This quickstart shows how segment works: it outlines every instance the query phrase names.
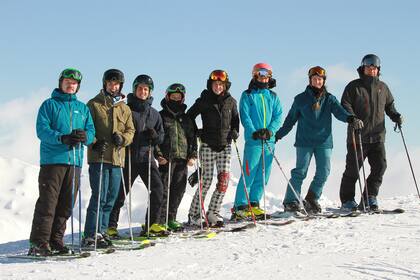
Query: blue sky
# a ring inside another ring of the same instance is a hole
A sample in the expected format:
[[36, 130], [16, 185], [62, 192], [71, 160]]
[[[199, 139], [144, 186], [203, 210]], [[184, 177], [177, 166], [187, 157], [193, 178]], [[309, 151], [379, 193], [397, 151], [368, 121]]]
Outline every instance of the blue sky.
[[[225, 1], [30, 1], [3, 0], [0, 22], [2, 31], [0, 81], [2, 86], [0, 108], [0, 156], [16, 157], [36, 163], [35, 141], [30, 156], [20, 147], [28, 137], [36, 141], [33, 129], [37, 108], [56, 85], [59, 72], [66, 67], [80, 68], [84, 76], [79, 97], [84, 102], [96, 95], [101, 86], [102, 73], [109, 68], [120, 68], [126, 75], [125, 93], [131, 92], [132, 81], [138, 74], [147, 73], [155, 79], [154, 105], [158, 108], [165, 89], [171, 83], [180, 82], [186, 85], [188, 91], [186, 101], [189, 106], [199, 95], [211, 70], [221, 68], [228, 71], [232, 84], [231, 93], [239, 100], [241, 92], [248, 86], [252, 65], [264, 61], [272, 64], [278, 85], [275, 89], [283, 104], [285, 116], [290, 107], [294, 96], [304, 90], [307, 83], [307, 71], [311, 66], [320, 65], [326, 68], [328, 76], [327, 84], [331, 92], [340, 98], [344, 87], [350, 80], [356, 78], [356, 69], [365, 53], [375, 53], [382, 58], [382, 79], [387, 82], [395, 97], [397, 107], [406, 118], [405, 131], [409, 145], [420, 146], [416, 123], [420, 116], [417, 108], [420, 103], [418, 68], [420, 60], [419, 34], [420, 20], [420, 2], [413, 1]], [[334, 121], [335, 154], [344, 157], [345, 124]], [[286, 156], [294, 157], [294, 130], [283, 143], [278, 144], [279, 151]], [[401, 151], [402, 147], [400, 137], [390, 133], [387, 138], [389, 151]], [[388, 121], [387, 128], [391, 132], [392, 124]]]

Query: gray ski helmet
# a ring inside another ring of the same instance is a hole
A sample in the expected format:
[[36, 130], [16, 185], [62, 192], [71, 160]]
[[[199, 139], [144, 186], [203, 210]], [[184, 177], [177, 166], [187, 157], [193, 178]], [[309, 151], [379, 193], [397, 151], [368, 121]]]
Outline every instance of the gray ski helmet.
[[133, 94], [137, 93], [136, 92], [137, 86], [140, 84], [146, 84], [149, 88], [150, 94], [154, 89], [154, 83], [151, 77], [145, 74], [140, 74], [142, 75], [138, 75], [133, 82], [133, 86], [132, 84], [133, 90]]
[[124, 76], [123, 72], [117, 69], [109, 69], [104, 72], [102, 82], [103, 80], [103, 88], [105, 91], [106, 87], [106, 81], [116, 81], [120, 83], [120, 87], [119, 92], [121, 92], [125, 79], [124, 81]]
[[60, 73], [59, 80], [59, 88], [61, 91], [61, 84], [63, 79], [68, 78], [76, 80], [78, 83], [77, 90], [76, 88], [76, 93], [78, 92], [82, 79], [82, 75], [80, 71], [76, 69], [72, 68], [66, 68]]
[[367, 66], [374, 66], [380, 69], [381, 63], [380, 58], [374, 54], [368, 54], [363, 57], [361, 64], [362, 67]]

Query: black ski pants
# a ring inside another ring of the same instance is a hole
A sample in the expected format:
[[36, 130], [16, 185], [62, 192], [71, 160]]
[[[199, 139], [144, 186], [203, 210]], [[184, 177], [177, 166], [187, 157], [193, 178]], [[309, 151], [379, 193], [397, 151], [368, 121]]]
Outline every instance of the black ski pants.
[[66, 228], [66, 223], [71, 214], [78, 190], [81, 168], [76, 166], [75, 170], [74, 193], [72, 206], [72, 195], [74, 167], [71, 165], [43, 165], [40, 169], [38, 180], [39, 186], [39, 197], [36, 203], [34, 213], [30, 238], [30, 242], [38, 245], [47, 242], [54, 242], [59, 244], [63, 244], [63, 239]]
[[[383, 176], [387, 167], [385, 148], [383, 141], [378, 143], [363, 143], [363, 156], [361, 156], [359, 143], [356, 147], [358, 156], [359, 168], [361, 168], [363, 162], [367, 157], [371, 171], [367, 179], [367, 185], [368, 195], [377, 197], [382, 182]], [[352, 144], [348, 143], [347, 147], [346, 166], [343, 175], [340, 188], [340, 199], [342, 203], [344, 203], [355, 198], [355, 185], [358, 179], [359, 170], [357, 170], [355, 154], [354, 148]], [[365, 189], [362, 174], [360, 174], [361, 177], [362, 187], [364, 191], [364, 198], [365, 196]], [[367, 169], [365, 165], [365, 172]]]
[[[150, 225], [156, 223], [161, 224], [165, 222], [160, 220], [160, 211], [162, 203], [163, 189], [163, 185], [158, 168], [154, 159], [151, 162], [151, 172], [150, 201]], [[148, 187], [148, 162], [137, 162], [131, 161], [131, 181], [130, 185], [132, 186], [137, 177], [140, 176], [142, 180], [146, 187]], [[119, 218], [120, 210], [124, 205], [125, 197], [124, 193], [123, 184], [121, 183], [119, 194], [112, 211], [110, 215], [109, 225], [107, 226], [117, 228]], [[129, 193], [128, 162], [126, 159], [126, 163], [123, 172], [124, 179], [127, 197]], [[145, 222], [147, 225], [147, 210], [146, 215]]]
[[[171, 161], [171, 178], [169, 194], [169, 200], [168, 221], [175, 220], [177, 215], [177, 211], [185, 192], [187, 180], [187, 175], [188, 171], [187, 162], [185, 159], [175, 159]], [[168, 194], [168, 188], [169, 162], [165, 165], [160, 165], [159, 168], [160, 173], [163, 180], [164, 187], [163, 196], [163, 200], [161, 210], [161, 216], [160, 221], [166, 221], [167, 202]]]

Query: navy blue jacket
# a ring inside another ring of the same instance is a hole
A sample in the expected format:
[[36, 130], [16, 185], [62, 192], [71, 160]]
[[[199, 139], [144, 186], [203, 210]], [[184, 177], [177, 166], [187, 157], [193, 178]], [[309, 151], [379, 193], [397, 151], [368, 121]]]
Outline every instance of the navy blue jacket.
[[158, 139], [152, 143], [152, 155], [154, 152], [154, 146], [157, 145], [162, 144], [164, 139], [164, 132], [162, 120], [160, 115], [158, 111], [151, 107], [153, 101], [153, 97], [149, 97], [147, 100], [143, 101], [137, 98], [134, 94], [130, 93], [127, 97], [127, 104], [132, 111], [132, 115], [135, 128], [136, 129], [132, 144], [131, 145], [131, 151], [134, 162], [148, 162], [149, 142], [146, 136], [147, 130], [151, 128], [155, 129], [158, 135]]

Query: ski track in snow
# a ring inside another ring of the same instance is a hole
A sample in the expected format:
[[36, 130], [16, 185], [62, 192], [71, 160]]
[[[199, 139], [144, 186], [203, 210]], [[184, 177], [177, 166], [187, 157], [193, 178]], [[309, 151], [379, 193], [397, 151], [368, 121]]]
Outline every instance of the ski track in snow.
[[[403, 208], [407, 212], [396, 215], [364, 215], [354, 218], [318, 219], [307, 221], [298, 220], [292, 224], [278, 227], [259, 224], [257, 228], [237, 233], [221, 233], [209, 240], [168, 238], [155, 246], [141, 251], [118, 251], [112, 254], [92, 256], [88, 258], [68, 261], [36, 261], [5, 258], [8, 254], [26, 253], [28, 249], [28, 240], [34, 205], [38, 192], [36, 184], [39, 169], [16, 160], [5, 160], [0, 157], [0, 170], [10, 170], [2, 175], [0, 205], [0, 243], [0, 279], [90, 279], [223, 279], [311, 279], [353, 279], [420, 279], [420, 205], [418, 196], [412, 195], [390, 198], [380, 198], [380, 205], [386, 209]], [[144, 187], [134, 185], [137, 189], [133, 194], [133, 217], [144, 217], [145, 192]], [[267, 192], [267, 208], [273, 212], [282, 209], [280, 196]], [[179, 217], [185, 217], [195, 189], [188, 187], [179, 212]], [[232, 205], [235, 187], [231, 187], [226, 195], [222, 215], [229, 218], [229, 210]], [[340, 204], [323, 197], [320, 203], [325, 208], [335, 208]], [[89, 191], [84, 188], [82, 205], [86, 205], [89, 198]], [[68, 224], [66, 242], [70, 241]], [[134, 226], [138, 227], [140, 220], [134, 220]], [[78, 231], [78, 221], [75, 219], [75, 230]], [[121, 218], [124, 227], [125, 210]], [[87, 181], [87, 175], [81, 179]], [[77, 210], [74, 217], [78, 217]]]

